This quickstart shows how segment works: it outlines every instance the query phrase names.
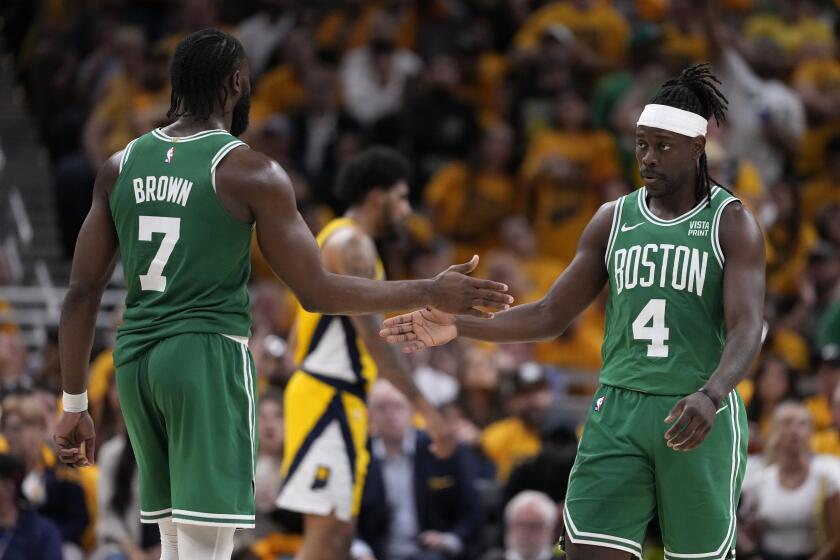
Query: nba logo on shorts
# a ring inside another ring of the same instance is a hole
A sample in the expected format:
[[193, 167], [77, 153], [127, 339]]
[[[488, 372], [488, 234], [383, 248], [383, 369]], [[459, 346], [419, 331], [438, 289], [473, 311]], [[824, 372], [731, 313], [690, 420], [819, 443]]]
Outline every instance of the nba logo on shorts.
[[171, 163], [173, 156], [174, 158], [175, 147], [173, 146], [167, 150], [166, 156], [165, 163]]
[[603, 395], [596, 400], [594, 411], [599, 412], [603, 405], [605, 398]]

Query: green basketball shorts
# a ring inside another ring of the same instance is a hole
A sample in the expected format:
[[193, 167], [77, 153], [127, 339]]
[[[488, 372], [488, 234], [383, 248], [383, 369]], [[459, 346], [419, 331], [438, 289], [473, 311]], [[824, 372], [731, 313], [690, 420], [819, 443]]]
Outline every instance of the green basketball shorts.
[[595, 394], [579, 445], [575, 464], [571, 472], [564, 512], [565, 537], [576, 544], [599, 546], [622, 550], [640, 559], [646, 527], [657, 513], [665, 544], [665, 560], [723, 560], [734, 557], [736, 530], [736, 510], [746, 463], [747, 441], [747, 423], [743, 403], [735, 390], [726, 397], [718, 410], [714, 426], [700, 446], [690, 451], [676, 451], [667, 447], [664, 434], [670, 426], [663, 421], [681, 397], [653, 395], [602, 385]]
[[257, 443], [254, 369], [252, 359], [246, 345], [225, 336], [213, 334], [181, 334], [160, 341], [138, 359], [117, 367], [116, 375], [122, 411], [130, 440], [136, 455], [139, 474], [142, 522], [151, 523], [170, 517], [176, 522], [200, 525], [253, 528], [255, 519], [254, 470]]

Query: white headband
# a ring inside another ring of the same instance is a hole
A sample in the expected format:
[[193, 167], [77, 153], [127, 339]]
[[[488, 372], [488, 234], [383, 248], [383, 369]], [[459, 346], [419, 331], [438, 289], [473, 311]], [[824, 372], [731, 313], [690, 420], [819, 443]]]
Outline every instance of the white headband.
[[657, 104], [647, 104], [637, 122], [637, 126], [644, 126], [666, 130], [690, 137], [706, 136], [708, 121], [698, 114], [669, 106]]

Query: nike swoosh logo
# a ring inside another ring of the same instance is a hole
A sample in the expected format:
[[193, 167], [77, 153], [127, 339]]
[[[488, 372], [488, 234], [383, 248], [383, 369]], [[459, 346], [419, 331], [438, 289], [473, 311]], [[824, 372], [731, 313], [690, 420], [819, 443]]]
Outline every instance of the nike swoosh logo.
[[621, 232], [625, 232], [630, 231], [644, 224], [644, 222], [642, 222], [632, 226], [627, 226], [627, 224], [622, 224], [621, 228]]

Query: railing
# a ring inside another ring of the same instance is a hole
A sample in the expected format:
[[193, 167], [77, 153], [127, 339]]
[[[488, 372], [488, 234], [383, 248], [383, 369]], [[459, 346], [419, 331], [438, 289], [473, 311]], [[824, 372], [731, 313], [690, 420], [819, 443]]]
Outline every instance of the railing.
[[[22, 341], [27, 348], [37, 352], [47, 340], [47, 330], [58, 327], [60, 316], [60, 306], [68, 290], [64, 288], [58, 288], [39, 282], [39, 286], [13, 286], [0, 288], [0, 299], [11, 303], [11, 321], [17, 325]], [[114, 312], [124, 302], [125, 290], [110, 289], [103, 292], [102, 303], [96, 319], [96, 329], [102, 333], [110, 331], [114, 326]], [[47, 274], [45, 269], [42, 274]]]

